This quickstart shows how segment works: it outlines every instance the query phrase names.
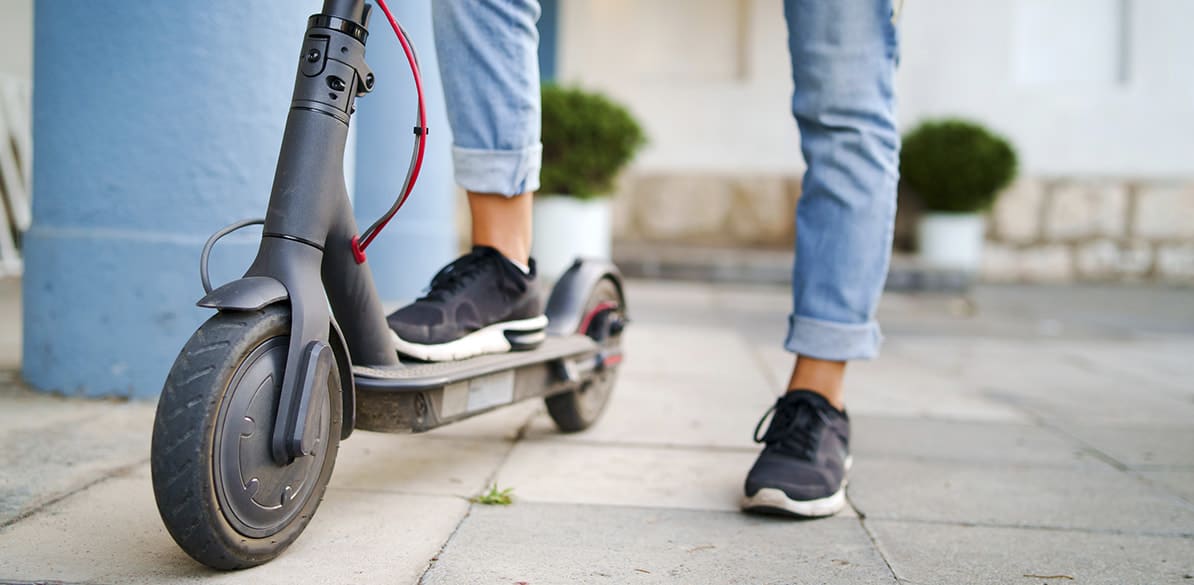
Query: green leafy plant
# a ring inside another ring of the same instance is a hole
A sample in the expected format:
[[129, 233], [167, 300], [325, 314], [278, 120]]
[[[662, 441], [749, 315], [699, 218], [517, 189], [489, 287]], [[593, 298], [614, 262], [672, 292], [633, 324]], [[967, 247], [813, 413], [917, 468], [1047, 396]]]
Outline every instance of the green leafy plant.
[[1000, 191], [1015, 178], [1017, 170], [1017, 155], [1007, 140], [976, 123], [960, 119], [943, 119], [923, 122], [904, 136], [901, 154], [901, 182], [921, 199], [929, 211], [964, 213], [986, 210], [993, 204]]
[[646, 142], [645, 134], [639, 124], [625, 107], [600, 94], [579, 89], [548, 85], [542, 89], [542, 121], [543, 167], [541, 173], [541, 193], [564, 195], [585, 199], [609, 194], [613, 189], [614, 179]]
[[470, 502], [485, 505], [497, 505], [506, 506], [512, 504], [512, 494], [513, 488], [499, 489], [495, 482], [487, 490], [476, 496], [470, 499]]

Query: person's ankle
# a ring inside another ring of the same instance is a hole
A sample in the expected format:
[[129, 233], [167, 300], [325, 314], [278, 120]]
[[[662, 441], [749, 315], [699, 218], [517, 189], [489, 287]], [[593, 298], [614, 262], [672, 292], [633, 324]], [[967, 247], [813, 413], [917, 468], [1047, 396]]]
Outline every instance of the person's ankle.
[[813, 388], [805, 388], [793, 387], [787, 389], [784, 394], [799, 391], [805, 391], [815, 393], [823, 398], [836, 410], [843, 413], [845, 412], [845, 405], [840, 395], [836, 396], [831, 395]]
[[844, 397], [843, 386], [846, 362], [826, 360], [800, 355], [796, 359], [788, 385], [789, 391], [796, 390], [808, 390], [825, 397], [828, 402], [840, 411], [844, 411]]

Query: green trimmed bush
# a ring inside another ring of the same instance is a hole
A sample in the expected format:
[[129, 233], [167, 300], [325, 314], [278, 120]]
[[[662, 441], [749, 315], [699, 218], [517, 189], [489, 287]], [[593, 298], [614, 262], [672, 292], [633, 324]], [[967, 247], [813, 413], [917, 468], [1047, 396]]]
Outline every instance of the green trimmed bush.
[[545, 86], [542, 91], [542, 122], [543, 166], [541, 174], [541, 193], [567, 195], [583, 199], [606, 195], [612, 192], [614, 179], [646, 142], [643, 130], [626, 108], [603, 95], [578, 89], [555, 86]]
[[991, 207], [1000, 191], [1010, 184], [1017, 174], [1017, 155], [1007, 140], [976, 123], [960, 119], [943, 119], [923, 122], [904, 136], [901, 154], [901, 181], [907, 188], [920, 198], [928, 211], [965, 213], [982, 211]]

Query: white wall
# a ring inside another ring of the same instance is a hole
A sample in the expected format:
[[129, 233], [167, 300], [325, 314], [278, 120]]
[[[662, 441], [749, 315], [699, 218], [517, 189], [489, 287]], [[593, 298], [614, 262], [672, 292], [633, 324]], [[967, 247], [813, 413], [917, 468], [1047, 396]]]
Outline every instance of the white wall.
[[780, 0], [566, 0], [561, 3], [559, 74], [561, 80], [604, 91], [626, 103], [642, 121], [652, 141], [637, 164], [643, 169], [679, 171], [701, 169], [717, 171], [790, 173], [800, 171], [798, 134], [788, 112], [792, 86]]
[[33, 0], [3, 0], [0, 4], [3, 16], [0, 20], [0, 75], [15, 76], [27, 80], [31, 79], [32, 73]]
[[[1194, 34], [1194, 2], [1187, 0], [915, 0], [905, 3], [901, 26], [902, 60], [897, 79], [901, 122], [906, 127], [929, 116], [960, 115], [976, 118], [1011, 137], [1020, 150], [1025, 171], [1032, 174], [1160, 178], [1194, 176]], [[562, 3], [560, 79], [608, 92], [627, 103], [646, 125], [653, 143], [637, 163], [641, 170], [737, 173], [793, 173], [801, 171], [796, 132], [787, 109], [791, 86], [781, 0], [568, 0]]]

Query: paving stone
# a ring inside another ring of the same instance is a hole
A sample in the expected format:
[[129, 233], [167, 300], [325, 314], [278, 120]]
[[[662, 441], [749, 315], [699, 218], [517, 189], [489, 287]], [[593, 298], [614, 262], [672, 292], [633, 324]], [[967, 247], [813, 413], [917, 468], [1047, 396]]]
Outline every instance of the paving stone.
[[1031, 425], [898, 417], [866, 416], [853, 416], [852, 423], [851, 449], [854, 454], [868, 459], [883, 458], [906, 458], [944, 460], [983, 464], [1059, 465], [1064, 466], [1090, 461], [1092, 456], [1075, 441], [1063, 438], [1059, 432]]
[[[1141, 383], [1141, 379], [1128, 371], [1102, 367], [1098, 362], [1061, 353], [1068, 343], [1035, 340], [1016, 343], [991, 339], [968, 342], [960, 341], [952, 344], [942, 339], [939, 344], [919, 343], [910, 351], [910, 344], [903, 343], [895, 352], [938, 375], [952, 377], [1013, 409], [1031, 413], [1050, 420], [1063, 420], [1088, 424], [1185, 424], [1194, 419], [1194, 400], [1183, 394]], [[886, 362], [876, 363], [875, 374], [896, 370], [899, 366]], [[846, 383], [856, 388], [856, 372], [865, 368], [852, 367]], [[1182, 379], [1180, 375], [1172, 378], [1170, 384]]]
[[298, 583], [414, 583], [466, 512], [468, 504], [459, 498], [400, 495], [330, 489], [310, 526], [295, 544], [279, 558], [263, 566], [241, 572], [223, 573], [206, 569], [186, 556], [170, 538], [158, 516], [149, 482], [138, 477], [108, 480], [20, 523], [0, 531], [0, 580], [50, 580], [72, 582], [138, 584], [213, 583], [293, 584]]
[[758, 448], [751, 438], [755, 423], [774, 402], [770, 385], [743, 385], [740, 376], [679, 374], [643, 374], [627, 372], [620, 376], [606, 411], [596, 425], [582, 433], [560, 434], [548, 416], [542, 414], [536, 418], [528, 433], [528, 437], [582, 442], [647, 444], [663, 446], [718, 447], [737, 447], [749, 450]]
[[18, 372], [0, 372], [0, 433], [9, 432], [34, 433], [71, 425], [105, 415], [110, 412], [124, 410], [143, 410], [151, 420], [155, 405], [143, 402], [128, 403], [116, 400], [69, 397], [32, 391], [20, 383]]
[[688, 583], [770, 585], [802, 583], [895, 583], [889, 571], [855, 518], [839, 518], [801, 522], [732, 513], [527, 503], [520, 502], [505, 508], [476, 506], [422, 580], [425, 585], [455, 585], [464, 583], [537, 584]]
[[[1133, 393], [1133, 386], [1110, 388], [1074, 384], [1060, 379], [1052, 383], [1006, 383], [993, 387], [990, 394], [1048, 420], [1090, 425], [1155, 425], [1169, 426], [1186, 424], [1194, 418], [1194, 400], [1144, 391]], [[1065, 378], [1064, 374], [1058, 373], [1059, 378]]]
[[1087, 464], [1070, 468], [1034, 467], [1008, 464], [986, 465], [884, 459], [857, 456], [851, 474], [849, 492], [852, 503], [869, 518], [898, 520], [1133, 532], [1194, 536], [1194, 506], [1131, 476], [1104, 465]]
[[1063, 425], [1066, 431], [1127, 466], [1188, 466], [1194, 468], [1194, 425], [1107, 426]]
[[[853, 362], [846, 376], [846, 405], [851, 415], [937, 418], [942, 419], [1029, 422], [1021, 411], [984, 395], [981, 384], [949, 376], [898, 358], [881, 357], [873, 362]], [[758, 353], [769, 368], [777, 389], [787, 384], [792, 365], [792, 356], [781, 349], [769, 347], [755, 347]]]
[[878, 543], [896, 575], [905, 583], [951, 585], [960, 583], [1002, 585], [1017, 583], [1028, 585], [1053, 585], [1068, 583], [1117, 585], [1167, 583], [1188, 583], [1194, 571], [1194, 539], [970, 526], [957, 526], [868, 520], [867, 525], [876, 535]]
[[752, 384], [764, 384], [768, 381], [754, 365], [749, 346], [733, 329], [692, 324], [686, 325], [670, 325], [656, 324], [649, 327], [636, 328], [632, 326], [628, 327], [624, 335], [623, 348], [627, 358], [620, 367], [622, 372], [652, 374], [730, 374], [738, 376], [742, 385], [748, 387]]
[[745, 477], [757, 454], [751, 451], [702, 450], [626, 447], [527, 440], [517, 445], [497, 476], [498, 486], [513, 489], [516, 501], [596, 504], [714, 510], [737, 510]]
[[357, 431], [341, 445], [330, 487], [413, 494], [449, 495], [466, 498], [476, 495], [486, 484], [513, 446], [511, 442], [505, 441], [434, 438], [412, 435], [397, 435]]
[[47, 396], [43, 399], [17, 400], [15, 405], [5, 400], [5, 410], [14, 415], [29, 413], [36, 418], [46, 405], [64, 405], [69, 415], [46, 413], [41, 425], [33, 426], [20, 423], [0, 432], [0, 490], [0, 524], [10, 521], [44, 504], [118, 471], [148, 460], [154, 406], [142, 403], [119, 404], [82, 401], [73, 405]]
[[1136, 474], [1184, 498], [1194, 505], [1194, 468], [1185, 470], [1169, 470], [1137, 471]]
[[1120, 388], [1131, 388], [1131, 394], [1165, 393], [1184, 399], [1194, 399], [1194, 363], [1189, 356], [1194, 355], [1194, 342], [1179, 337], [1155, 340], [1135, 339], [1129, 341], [1115, 340], [1068, 341], [1045, 350], [1062, 360], [1081, 365], [1102, 379], [1111, 380]]
[[696, 324], [703, 326], [733, 326], [732, 322], [725, 313], [717, 311], [713, 285], [702, 283], [632, 279], [627, 281], [625, 291], [631, 323], [628, 332], [652, 328], [656, 325], [684, 326]]

